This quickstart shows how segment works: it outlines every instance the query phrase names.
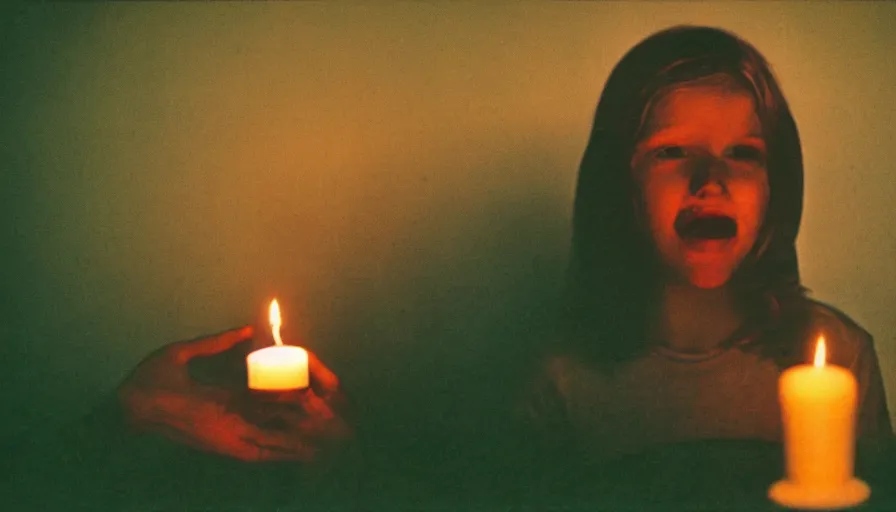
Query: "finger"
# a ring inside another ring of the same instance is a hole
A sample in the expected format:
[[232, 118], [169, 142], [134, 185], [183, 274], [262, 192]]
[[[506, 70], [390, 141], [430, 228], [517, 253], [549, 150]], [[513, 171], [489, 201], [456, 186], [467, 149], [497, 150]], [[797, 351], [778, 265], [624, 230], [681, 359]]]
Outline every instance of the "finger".
[[261, 428], [267, 431], [277, 431], [288, 435], [299, 436], [303, 439], [310, 440], [342, 437], [348, 429], [343, 426], [343, 422], [338, 417], [326, 419], [301, 412], [281, 409], [277, 411], [269, 411], [267, 415], [255, 423]]
[[289, 448], [273, 445], [260, 444], [248, 438], [238, 438], [224, 443], [191, 445], [195, 448], [237, 459], [246, 462], [284, 461], [288, 460], [306, 462], [312, 462], [316, 457], [317, 451], [310, 446], [300, 446]]
[[259, 446], [255, 448], [255, 455], [252, 461], [257, 462], [280, 461], [298, 461], [308, 463], [313, 462], [317, 457], [317, 450], [310, 447], [295, 450], [285, 451], [275, 448]]
[[310, 376], [322, 395], [326, 396], [339, 390], [339, 379], [336, 374], [332, 371], [315, 355], [308, 350], [309, 368]]
[[175, 343], [170, 346], [170, 352], [179, 364], [185, 364], [195, 357], [202, 356], [210, 356], [227, 350], [241, 342], [249, 340], [253, 337], [254, 330], [252, 326], [244, 326], [244, 327], [227, 331], [211, 336], [203, 338]]
[[256, 462], [286, 460], [311, 462], [316, 459], [318, 450], [310, 428], [306, 428], [300, 433], [270, 431], [256, 426], [243, 420], [239, 415], [223, 414], [214, 419], [209, 418], [194, 425], [180, 425], [157, 423], [149, 426], [149, 430], [163, 435], [172, 440], [202, 451], [210, 452], [248, 462]]
[[305, 435], [268, 430], [257, 427], [250, 424], [244, 431], [240, 438], [241, 441], [255, 448], [255, 460], [292, 460], [296, 459], [309, 461], [313, 460], [317, 451], [313, 445], [311, 438]]
[[305, 411], [312, 416], [326, 420], [332, 419], [335, 415], [333, 410], [328, 402], [312, 391], [300, 394], [300, 402]]
[[303, 396], [313, 394], [311, 390], [306, 390], [302, 393], [292, 395], [288, 401], [262, 402], [243, 406], [237, 413], [242, 415], [252, 423], [258, 425], [266, 425], [270, 422], [288, 427], [297, 425], [307, 418], [329, 419], [332, 415], [332, 410], [324, 408], [328, 405], [319, 399]]
[[222, 414], [212, 418], [198, 421], [191, 431], [182, 432], [181, 436], [190, 436], [188, 443], [195, 447], [245, 461], [284, 460], [299, 460], [312, 461], [316, 451], [308, 438], [298, 435], [266, 430], [250, 423], [237, 414]]

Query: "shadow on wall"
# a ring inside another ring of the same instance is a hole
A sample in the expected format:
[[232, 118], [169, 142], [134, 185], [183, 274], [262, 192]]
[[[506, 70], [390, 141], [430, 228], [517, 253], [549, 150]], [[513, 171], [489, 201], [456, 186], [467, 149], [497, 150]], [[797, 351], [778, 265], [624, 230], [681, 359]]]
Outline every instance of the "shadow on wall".
[[[387, 464], [417, 473], [426, 471], [444, 477], [465, 462], [455, 456], [473, 449], [487, 455], [494, 449], [489, 440], [500, 436], [514, 401], [522, 390], [533, 351], [550, 339], [567, 259], [570, 201], [558, 188], [514, 184], [491, 195], [488, 201], [469, 201], [452, 205], [437, 205], [412, 223], [413, 228], [384, 241], [369, 241], [372, 247], [384, 242], [391, 246], [388, 256], [377, 260], [375, 247], [342, 263], [324, 298], [291, 308], [304, 311], [292, 318], [313, 318], [317, 322], [307, 331], [284, 325], [284, 339], [300, 339], [339, 375], [358, 409], [362, 438], [375, 441], [395, 458]], [[507, 175], [544, 176], [546, 170], [561, 169], [561, 164], [528, 149], [519, 151], [514, 161], [496, 161], [480, 172], [502, 178], [496, 181], [508, 184]], [[296, 304], [300, 299], [286, 294], [282, 303]], [[457, 210], [478, 203], [479, 210]], [[431, 462], [433, 456], [441, 460], [437, 468]]]
[[[441, 424], [442, 428], [472, 428], [496, 406], [507, 405], [526, 353], [548, 337], [559, 297], [567, 255], [571, 194], [561, 188], [515, 184], [491, 195], [478, 211], [458, 211], [458, 205], [435, 209], [415, 223], [402, 240], [392, 240], [393, 250], [385, 262], [369, 275], [347, 268], [340, 289], [332, 290], [331, 310], [310, 312], [317, 318], [329, 319], [310, 335], [309, 345], [340, 374], [362, 409], [385, 429], [407, 423]], [[498, 176], [528, 175], [536, 178], [562, 166], [550, 159], [548, 151], [535, 155], [531, 148], [518, 151], [517, 158], [481, 169], [481, 173]]]

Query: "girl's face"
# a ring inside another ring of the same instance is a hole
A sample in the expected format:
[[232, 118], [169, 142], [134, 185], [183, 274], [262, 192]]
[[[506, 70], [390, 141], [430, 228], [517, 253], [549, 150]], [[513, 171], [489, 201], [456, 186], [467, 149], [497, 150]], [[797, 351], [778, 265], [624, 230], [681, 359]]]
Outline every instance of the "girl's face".
[[672, 279], [683, 280], [701, 288], [715, 288], [725, 284], [754, 245], [765, 214], [769, 193], [766, 165], [766, 148], [752, 95], [732, 83], [696, 83], [675, 88], [659, 97], [647, 115], [644, 134], [637, 144], [632, 161], [632, 168], [640, 185], [647, 224], [657, 251]]

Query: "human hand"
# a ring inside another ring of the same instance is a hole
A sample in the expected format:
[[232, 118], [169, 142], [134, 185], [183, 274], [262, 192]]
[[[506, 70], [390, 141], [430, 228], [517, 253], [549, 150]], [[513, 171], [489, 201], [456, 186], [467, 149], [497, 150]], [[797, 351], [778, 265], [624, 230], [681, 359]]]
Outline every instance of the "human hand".
[[270, 394], [268, 399], [258, 399], [241, 385], [238, 389], [198, 382], [189, 372], [189, 363], [194, 359], [218, 355], [252, 339], [253, 328], [245, 327], [196, 340], [172, 343], [148, 355], [119, 387], [118, 398], [128, 423], [139, 430], [156, 433], [195, 448], [247, 461], [295, 460], [308, 463], [319, 461], [324, 451], [352, 441], [353, 431], [344, 418], [345, 398], [340, 388], [338, 377], [309, 351], [310, 388], [294, 392]]

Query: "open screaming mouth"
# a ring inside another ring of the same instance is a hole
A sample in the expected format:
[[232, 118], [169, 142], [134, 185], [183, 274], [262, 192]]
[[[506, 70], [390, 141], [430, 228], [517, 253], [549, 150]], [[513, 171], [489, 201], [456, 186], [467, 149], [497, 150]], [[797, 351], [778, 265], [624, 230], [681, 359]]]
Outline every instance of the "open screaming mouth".
[[674, 226], [679, 236], [686, 241], [711, 240], [721, 240], [735, 237], [737, 233], [737, 223], [733, 218], [723, 214], [711, 213], [702, 213], [688, 208], [678, 214]]

